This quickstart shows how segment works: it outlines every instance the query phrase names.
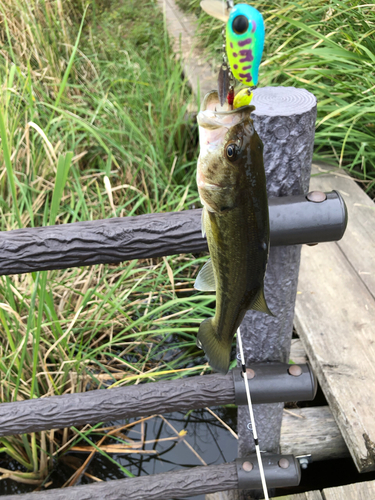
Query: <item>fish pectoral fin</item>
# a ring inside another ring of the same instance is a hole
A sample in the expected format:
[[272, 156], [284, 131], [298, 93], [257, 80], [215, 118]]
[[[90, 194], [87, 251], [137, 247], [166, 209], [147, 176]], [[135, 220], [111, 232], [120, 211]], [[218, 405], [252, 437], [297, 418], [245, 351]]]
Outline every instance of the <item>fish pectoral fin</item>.
[[211, 259], [209, 259], [200, 271], [194, 284], [194, 288], [201, 291], [216, 291], [216, 284], [213, 267]]
[[269, 310], [264, 294], [264, 289], [262, 288], [254, 302], [249, 309], [255, 310], [268, 314], [272, 316], [276, 316]]
[[205, 224], [205, 207], [203, 206], [201, 218], [201, 226], [202, 236], [204, 239], [206, 235]]

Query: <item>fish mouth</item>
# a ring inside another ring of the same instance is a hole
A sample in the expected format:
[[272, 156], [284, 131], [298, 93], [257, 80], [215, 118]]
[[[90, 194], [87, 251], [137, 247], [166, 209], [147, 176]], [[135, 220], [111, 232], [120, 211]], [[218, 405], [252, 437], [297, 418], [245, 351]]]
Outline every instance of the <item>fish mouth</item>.
[[201, 109], [197, 117], [197, 121], [199, 126], [200, 150], [200, 154], [202, 158], [209, 154], [214, 152], [219, 149], [223, 145], [225, 137], [229, 129], [249, 119], [251, 113], [256, 107], [248, 105], [232, 110], [228, 111], [221, 107], [217, 91], [210, 91], [205, 97], [202, 104]]
[[244, 121], [248, 118], [255, 107], [251, 105], [247, 105], [233, 110], [227, 110], [220, 105], [218, 94], [217, 90], [214, 90], [206, 94], [202, 103], [200, 112], [198, 113], [197, 120], [199, 126], [210, 130], [214, 130], [223, 127], [230, 128]]

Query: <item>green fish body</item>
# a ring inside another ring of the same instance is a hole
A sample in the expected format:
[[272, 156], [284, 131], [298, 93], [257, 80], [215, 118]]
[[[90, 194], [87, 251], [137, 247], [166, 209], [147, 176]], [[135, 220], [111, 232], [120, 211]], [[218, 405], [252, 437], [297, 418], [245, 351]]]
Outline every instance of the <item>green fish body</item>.
[[214, 317], [206, 319], [201, 323], [196, 341], [204, 350], [212, 368], [225, 374], [229, 369], [231, 349], [233, 338], [247, 310], [254, 309], [271, 314], [264, 298], [263, 287], [269, 249], [269, 224], [265, 174], [263, 163], [263, 145], [253, 126], [250, 116], [253, 106], [245, 106], [236, 110], [227, 112], [215, 111], [220, 107], [216, 92], [210, 92], [205, 98], [198, 119], [200, 130], [200, 156], [198, 161], [197, 176], [198, 189], [203, 206], [202, 228], [206, 235], [211, 259], [202, 269], [195, 283], [196, 288], [202, 290], [216, 290], [216, 308]]

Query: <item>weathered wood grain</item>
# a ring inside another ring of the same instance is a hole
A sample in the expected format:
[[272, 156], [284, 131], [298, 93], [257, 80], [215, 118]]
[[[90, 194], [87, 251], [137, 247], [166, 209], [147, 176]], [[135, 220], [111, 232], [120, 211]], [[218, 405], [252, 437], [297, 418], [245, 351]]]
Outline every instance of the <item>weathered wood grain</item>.
[[[58, 269], [104, 263], [116, 263], [137, 258], [147, 258], [184, 253], [207, 251], [207, 241], [201, 235], [201, 209], [170, 213], [164, 213], [101, 220], [0, 232], [0, 275], [15, 274], [36, 271]], [[343, 228], [341, 223], [343, 213], [340, 201], [334, 194], [330, 194], [325, 202], [318, 204], [309, 202], [303, 197], [270, 198], [270, 212], [271, 246], [292, 245], [320, 241], [329, 241], [342, 238]]]
[[301, 493], [293, 495], [289, 495], [280, 497], [277, 497], [271, 500], [322, 500], [322, 497], [320, 491], [315, 490], [317, 491], [313, 491]]
[[[303, 248], [295, 316], [295, 325], [341, 432], [359, 471], [375, 470], [375, 422], [372, 411], [375, 407], [375, 341], [374, 337], [375, 315], [375, 305], [372, 289], [372, 275], [361, 274], [361, 268], [374, 272], [373, 259], [368, 257], [375, 249], [372, 243], [374, 235], [366, 242], [369, 226], [364, 220], [371, 207], [375, 206], [369, 199], [363, 198], [363, 193], [353, 185], [354, 181], [330, 175], [316, 178], [312, 181], [313, 189], [332, 186], [344, 180], [346, 185], [339, 185], [348, 204], [349, 219], [348, 232], [343, 239], [343, 243], [328, 243], [316, 246]], [[359, 205], [365, 205], [364, 212], [354, 214]], [[354, 227], [351, 221], [352, 215], [357, 222]], [[356, 232], [361, 225], [361, 232]], [[348, 237], [349, 245], [344, 239]]]
[[187, 496], [203, 494], [213, 491], [232, 489], [238, 486], [237, 465], [233, 462], [218, 465], [199, 467], [153, 475], [109, 481], [61, 489], [55, 489], [20, 495], [3, 495], [1, 500], [105, 500], [165, 500], [171, 498], [183, 498]]
[[326, 489], [323, 490], [323, 499], [326, 500], [375, 500], [375, 481], [371, 481], [369, 482], [362, 482], [349, 485]]
[[311, 454], [314, 461], [342, 458], [351, 455], [340, 432], [330, 409], [327, 405], [322, 407], [307, 407], [307, 408], [284, 410], [281, 428], [280, 448], [282, 454], [294, 454], [295, 456]]
[[291, 340], [291, 348], [289, 358], [293, 363], [298, 364], [304, 364], [308, 362], [308, 360], [306, 352], [300, 339], [296, 338]]
[[213, 493], [207, 494], [205, 496], [205, 500], [238, 500], [239, 497], [238, 490], [231, 490], [229, 491], [221, 491]]
[[336, 243], [304, 248], [298, 287], [295, 321], [296, 327], [338, 425], [359, 471], [373, 470], [375, 466], [375, 422], [372, 411], [375, 407], [375, 344], [374, 335], [375, 315], [374, 302], [372, 296]]
[[217, 87], [217, 76], [202, 54], [201, 50], [197, 47], [199, 38], [195, 37], [196, 27], [196, 20], [193, 15], [180, 10], [173, 0], [158, 0], [158, 4], [165, 14], [166, 22], [169, 34], [172, 39], [175, 53], [182, 54], [182, 62], [184, 75], [188, 80], [191, 88], [196, 96], [200, 96], [202, 100], [206, 93]]
[[312, 168], [312, 173], [318, 175], [311, 178], [310, 189], [327, 190], [337, 189], [341, 193], [347, 206], [349, 216], [345, 236], [338, 245], [341, 250], [375, 299], [375, 204], [357, 184], [341, 170], [330, 168], [326, 165], [322, 164], [315, 164]]
[[[323, 500], [320, 491], [313, 491], [307, 492], [291, 495], [274, 497], [270, 500]], [[234, 491], [228, 491], [226, 492], [218, 492], [206, 495], [205, 498], [207, 500], [237, 500], [238, 496], [236, 497]]]

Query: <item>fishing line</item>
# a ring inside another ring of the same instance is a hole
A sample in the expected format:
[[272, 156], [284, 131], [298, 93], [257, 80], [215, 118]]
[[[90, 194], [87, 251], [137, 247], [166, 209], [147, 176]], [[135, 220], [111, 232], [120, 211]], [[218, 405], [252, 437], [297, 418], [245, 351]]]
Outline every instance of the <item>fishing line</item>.
[[258, 439], [253, 409], [250, 392], [249, 383], [246, 372], [246, 368], [241, 335], [239, 326], [237, 333], [238, 342], [240, 353], [242, 369], [246, 392], [251, 423], [254, 441], [259, 467], [260, 473], [264, 496], [264, 500], [269, 500], [267, 486], [263, 466], [261, 454]]

